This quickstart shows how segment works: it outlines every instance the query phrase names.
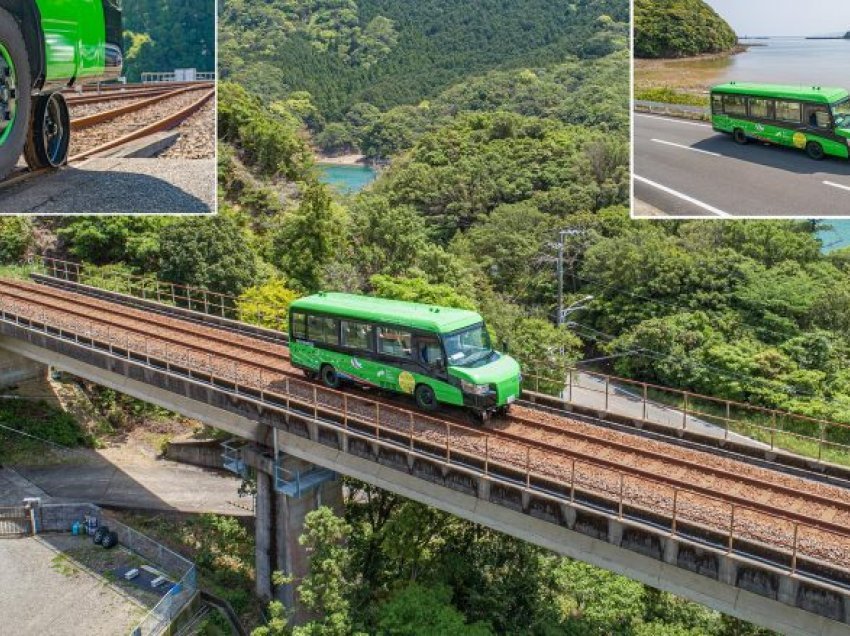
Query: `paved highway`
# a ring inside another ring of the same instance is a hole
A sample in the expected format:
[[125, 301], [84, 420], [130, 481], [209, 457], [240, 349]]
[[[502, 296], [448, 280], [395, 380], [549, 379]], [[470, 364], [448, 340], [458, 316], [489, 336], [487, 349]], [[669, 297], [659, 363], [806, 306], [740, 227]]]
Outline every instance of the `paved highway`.
[[850, 217], [850, 161], [833, 159], [816, 162], [800, 151], [755, 143], [739, 146], [729, 136], [714, 132], [710, 124], [635, 113], [635, 184], [636, 212], [638, 216], [708, 217]]

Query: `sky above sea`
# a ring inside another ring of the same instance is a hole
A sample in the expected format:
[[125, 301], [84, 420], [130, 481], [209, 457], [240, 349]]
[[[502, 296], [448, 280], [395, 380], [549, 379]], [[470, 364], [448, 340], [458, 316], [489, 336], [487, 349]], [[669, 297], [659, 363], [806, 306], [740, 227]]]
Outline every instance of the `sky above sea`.
[[807, 2], [803, 0], [706, 0], [708, 4], [726, 20], [740, 36], [814, 36], [843, 34], [850, 30], [850, 0], [812, 0]]

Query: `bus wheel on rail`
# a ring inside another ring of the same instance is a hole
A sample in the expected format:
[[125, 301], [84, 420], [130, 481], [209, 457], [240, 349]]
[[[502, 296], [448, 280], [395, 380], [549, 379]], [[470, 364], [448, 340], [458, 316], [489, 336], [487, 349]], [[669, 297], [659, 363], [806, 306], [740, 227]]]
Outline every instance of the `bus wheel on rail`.
[[17, 22], [8, 12], [0, 7], [0, 179], [5, 178], [18, 162], [24, 148], [28, 131], [31, 97], [31, 75], [25, 43]]
[[433, 389], [428, 384], [420, 384], [415, 387], [414, 395], [417, 406], [424, 411], [435, 411], [438, 407], [438, 403]]
[[71, 132], [69, 111], [64, 96], [60, 93], [56, 92], [46, 95], [40, 96], [34, 101], [30, 134], [27, 140], [24, 152], [27, 163], [31, 169], [54, 168], [61, 166], [66, 162], [70, 145], [70, 138]]
[[825, 153], [820, 143], [814, 142], [809, 142], [806, 146], [806, 151], [809, 157], [817, 161], [823, 160], [825, 157]]
[[744, 145], [748, 143], [748, 138], [746, 134], [742, 129], [738, 128], [733, 133], [733, 137], [734, 141], [740, 145]]
[[323, 365], [320, 372], [322, 381], [328, 388], [337, 389], [340, 387], [340, 378], [333, 366], [329, 365]]

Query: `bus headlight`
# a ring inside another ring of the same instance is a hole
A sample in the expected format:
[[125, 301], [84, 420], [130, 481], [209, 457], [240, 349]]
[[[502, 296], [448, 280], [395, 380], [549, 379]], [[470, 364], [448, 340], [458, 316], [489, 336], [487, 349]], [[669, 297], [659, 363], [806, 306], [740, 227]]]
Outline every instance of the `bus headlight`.
[[489, 389], [489, 385], [485, 384], [481, 385], [472, 383], [461, 379], [461, 387], [463, 392], [476, 395], [484, 395], [488, 393]]

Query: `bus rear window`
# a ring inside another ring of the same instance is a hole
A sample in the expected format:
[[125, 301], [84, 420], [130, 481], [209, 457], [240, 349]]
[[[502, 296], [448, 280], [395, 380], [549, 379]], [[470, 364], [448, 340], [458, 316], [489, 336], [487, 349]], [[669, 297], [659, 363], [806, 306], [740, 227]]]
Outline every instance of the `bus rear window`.
[[798, 124], [802, 122], [802, 105], [798, 102], [792, 102], [778, 101], [776, 104], [776, 119], [779, 121]]
[[712, 112], [715, 114], [723, 114], [723, 96], [715, 93], [712, 97]]
[[302, 313], [293, 313], [292, 318], [292, 337], [296, 338], [305, 339], [307, 334], [306, 331], [306, 315]]

